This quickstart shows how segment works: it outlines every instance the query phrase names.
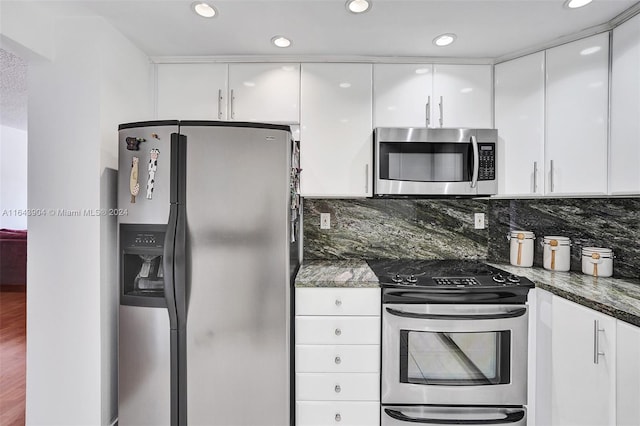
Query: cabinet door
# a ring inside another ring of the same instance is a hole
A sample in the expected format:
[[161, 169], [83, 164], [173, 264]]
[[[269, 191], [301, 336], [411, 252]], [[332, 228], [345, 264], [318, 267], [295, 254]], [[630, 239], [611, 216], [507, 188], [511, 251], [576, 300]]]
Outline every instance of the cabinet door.
[[373, 87], [374, 127], [429, 127], [435, 125], [430, 122], [431, 110], [438, 105], [433, 102], [432, 91], [432, 84], [433, 66], [428, 64], [374, 64], [373, 69]]
[[554, 296], [552, 304], [552, 385], [551, 389], [552, 411], [552, 424], [566, 426], [611, 425], [615, 424], [616, 394], [615, 376], [616, 368], [616, 320], [610, 317], [564, 299]]
[[556, 194], [605, 194], [607, 190], [608, 57], [609, 35], [605, 33], [547, 50], [546, 56], [547, 86], [546, 109], [546, 192]]
[[613, 30], [612, 63], [611, 124], [609, 189], [611, 194], [636, 194], [640, 192], [640, 127], [640, 16], [637, 16]]
[[493, 128], [492, 109], [492, 67], [488, 65], [446, 65], [436, 64], [434, 67], [433, 88], [434, 97], [432, 101], [432, 127], [440, 127], [455, 128], [459, 127], [476, 128]]
[[499, 165], [499, 193], [513, 195], [542, 195], [544, 191], [543, 179], [544, 175], [544, 52], [540, 52], [500, 64], [495, 67], [495, 121], [499, 139], [498, 151]]
[[300, 68], [299, 64], [269, 63], [265, 64], [240, 63], [236, 64], [229, 64], [229, 118], [238, 121], [293, 123], [299, 123]]
[[627, 426], [640, 425], [640, 328], [618, 320], [617, 323], [617, 394], [617, 416], [616, 418], [618, 426]]
[[303, 64], [301, 79], [301, 192], [303, 196], [354, 197], [371, 196], [372, 126], [372, 64], [324, 64]]
[[157, 64], [157, 118], [163, 120], [167, 119], [204, 120], [225, 120], [227, 115], [226, 107], [227, 97], [227, 64], [208, 64]]

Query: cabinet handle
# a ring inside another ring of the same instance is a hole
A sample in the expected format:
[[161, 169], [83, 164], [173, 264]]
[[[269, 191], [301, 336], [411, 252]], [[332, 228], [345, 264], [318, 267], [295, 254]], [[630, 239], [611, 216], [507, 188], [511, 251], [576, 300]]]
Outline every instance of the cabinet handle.
[[440, 116], [439, 121], [440, 127], [443, 127], [443, 98], [444, 97], [440, 96], [440, 100], [439, 107]]
[[340, 385], [336, 385], [334, 389], [335, 391], [335, 393], [339, 393], [341, 392], [341, 388]]
[[601, 332], [605, 333], [605, 329], [599, 327], [599, 322], [598, 320], [594, 320], [594, 364], [599, 364], [599, 356], [604, 356], [605, 354], [606, 353], [600, 351], [599, 344], [600, 343], [599, 334]]
[[428, 96], [428, 99], [426, 105], [426, 127], [429, 127], [430, 125], [430, 96]]
[[550, 160], [550, 177], [549, 175], [550, 181], [550, 192], [554, 192], [554, 161], [552, 160]]
[[222, 91], [223, 90], [219, 89], [218, 94], [218, 118], [221, 119], [222, 117], [222, 99], [223, 99], [222, 95]]
[[231, 118], [235, 118], [234, 103], [235, 100], [234, 91], [235, 90], [231, 89], [230, 94], [230, 104], [231, 114]]
[[343, 304], [342, 303], [340, 299], [336, 299], [335, 304], [338, 308], [339, 307]]
[[341, 362], [341, 358], [340, 356], [336, 356], [334, 360], [335, 364], [340, 364]]
[[341, 334], [341, 330], [340, 328], [336, 328], [335, 330], [335, 334], [336, 336], [340, 336]]
[[365, 167], [365, 196], [368, 192], [368, 187], [369, 177], [368, 179], [369, 171], [369, 164], [366, 164]]
[[538, 171], [537, 162], [534, 162], [533, 165], [534, 169], [533, 170], [533, 192], [536, 193], [537, 193], [537, 175]]
[[336, 422], [340, 422], [341, 420], [341, 415], [338, 413], [336, 413], [335, 416], [335, 420]]

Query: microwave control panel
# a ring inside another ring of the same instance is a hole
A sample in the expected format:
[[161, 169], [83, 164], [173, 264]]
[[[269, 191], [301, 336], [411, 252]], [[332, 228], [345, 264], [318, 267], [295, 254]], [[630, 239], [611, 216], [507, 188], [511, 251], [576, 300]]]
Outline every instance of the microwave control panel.
[[495, 162], [495, 143], [478, 143], [479, 157], [479, 174], [478, 179], [483, 181], [490, 180], [495, 180], [496, 163]]

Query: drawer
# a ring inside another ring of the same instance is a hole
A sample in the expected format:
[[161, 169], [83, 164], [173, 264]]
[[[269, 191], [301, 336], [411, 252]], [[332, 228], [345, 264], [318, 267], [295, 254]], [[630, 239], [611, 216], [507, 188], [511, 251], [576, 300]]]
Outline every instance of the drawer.
[[324, 287], [320, 288], [297, 288], [295, 293], [296, 315], [355, 315], [380, 316], [381, 304], [381, 293], [379, 288], [333, 288]]
[[380, 344], [380, 317], [345, 317], [335, 316], [331, 317], [315, 316], [304, 316], [295, 318], [295, 344], [331, 344], [335, 345], [348, 344]]
[[296, 345], [296, 351], [295, 366], [296, 372], [345, 372], [362, 373], [371, 372], [375, 373], [379, 372], [380, 364], [380, 345]]
[[378, 402], [328, 402], [305, 401], [296, 403], [296, 426], [327, 426], [331, 425], [342, 426], [377, 426], [381, 423], [379, 419], [380, 413], [380, 407]]
[[303, 401], [379, 401], [379, 394], [380, 382], [378, 373], [296, 373], [296, 400]]

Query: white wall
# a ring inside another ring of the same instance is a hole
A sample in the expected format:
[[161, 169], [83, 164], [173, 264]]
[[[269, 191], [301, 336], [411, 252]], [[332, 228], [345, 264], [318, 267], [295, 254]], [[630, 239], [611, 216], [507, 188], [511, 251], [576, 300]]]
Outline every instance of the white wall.
[[0, 228], [21, 229], [27, 229], [27, 216], [16, 215], [12, 210], [25, 210], [27, 206], [27, 135], [26, 131], [5, 126], [0, 126]]
[[115, 217], [63, 216], [57, 209], [75, 210], [115, 207], [115, 172], [117, 152], [117, 123], [151, 118], [149, 96], [149, 65], [146, 56], [100, 18], [67, 18], [56, 21], [53, 41], [55, 52], [54, 61], [29, 62], [29, 92], [28, 203], [30, 208], [52, 209], [56, 214], [33, 217], [29, 220], [27, 318], [27, 403], [26, 422], [30, 425], [88, 425], [111, 424], [117, 413], [116, 387], [117, 303]]

